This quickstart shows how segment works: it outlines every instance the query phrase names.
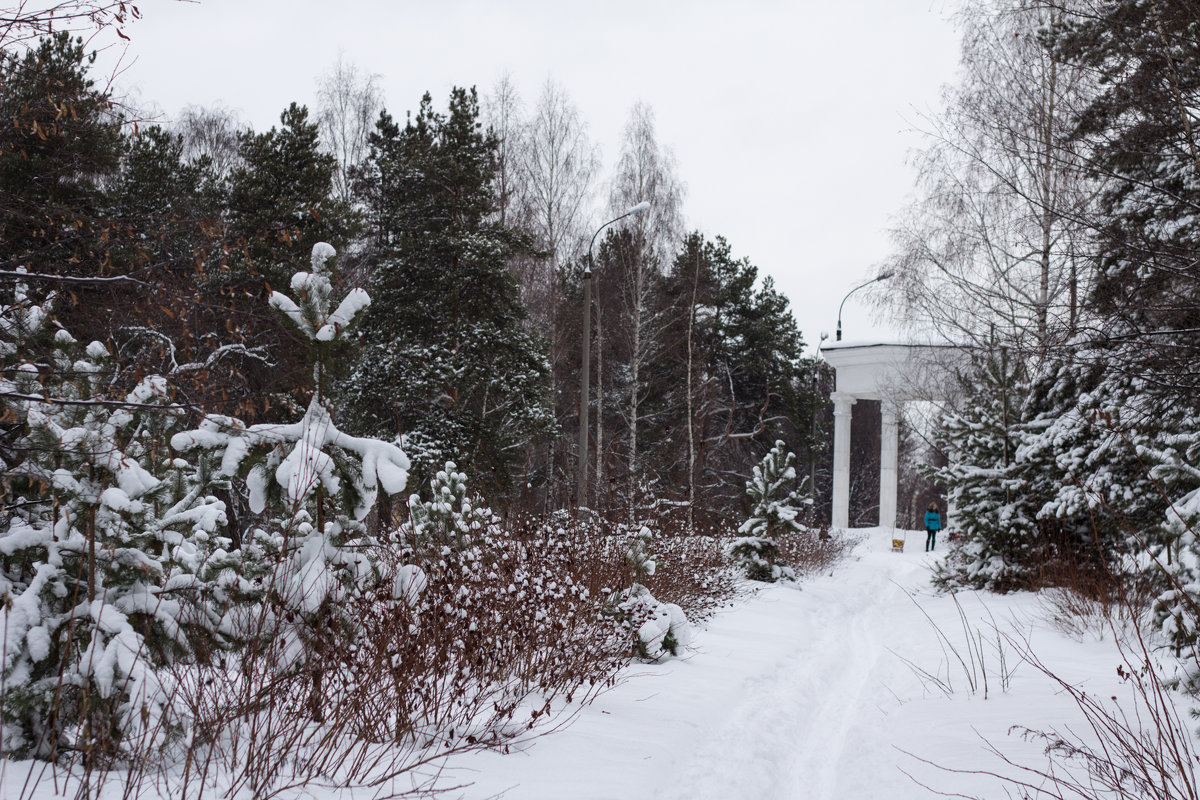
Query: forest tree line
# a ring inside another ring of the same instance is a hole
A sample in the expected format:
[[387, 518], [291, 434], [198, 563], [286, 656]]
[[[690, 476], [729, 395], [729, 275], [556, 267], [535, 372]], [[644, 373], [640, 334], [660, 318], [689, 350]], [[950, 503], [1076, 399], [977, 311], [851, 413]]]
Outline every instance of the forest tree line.
[[[657, 140], [651, 108], [633, 107], [614, 170], [602, 180], [599, 156], [565, 90], [549, 80], [528, 109], [507, 79], [482, 97], [474, 88], [454, 88], [444, 103], [428, 94], [400, 118], [386, 109], [376, 78], [341, 60], [319, 83], [315, 109], [291, 102], [268, 131], [253, 131], [225, 109], [189, 107], [168, 125], [142, 121], [97, 83], [84, 42], [63, 33], [6, 49], [0, 69], [0, 105], [7, 124], [0, 133], [0, 278], [8, 295], [28, 284], [31, 298], [55, 294], [54, 318], [76, 338], [103, 342], [118, 367], [108, 391], [118, 398], [149, 373], [166, 377], [173, 402], [198, 413], [230, 414], [249, 425], [297, 417], [314, 390], [308, 343], [282, 323], [265, 302], [303, 264], [317, 241], [335, 244], [342, 283], [364, 288], [374, 300], [350, 347], [325, 377], [349, 432], [397, 441], [412, 460], [415, 485], [423, 485], [448, 459], [457, 461], [491, 503], [542, 512], [571, 505], [578, 457], [581, 280], [595, 227], [644, 200], [651, 210], [611, 227], [594, 244], [589, 506], [617, 510], [669, 501], [717, 518], [739, 511], [749, 470], [778, 439], [786, 440], [809, 470], [828, 476], [824, 437], [830, 376], [820, 360], [802, 355], [804, 344], [785, 297], [722, 237], [685, 229], [682, 184], [668, 149]], [[21, 459], [10, 427], [5, 457], [11, 467]]]

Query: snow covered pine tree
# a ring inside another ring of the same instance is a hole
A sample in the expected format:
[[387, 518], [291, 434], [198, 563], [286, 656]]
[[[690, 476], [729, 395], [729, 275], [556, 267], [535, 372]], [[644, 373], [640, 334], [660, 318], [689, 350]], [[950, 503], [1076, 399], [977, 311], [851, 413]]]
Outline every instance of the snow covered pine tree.
[[341, 612], [345, 601], [377, 586], [382, 577], [375, 551], [377, 544], [363, 522], [381, 489], [390, 496], [405, 489], [410, 461], [396, 444], [344, 434], [332, 420], [326, 386], [333, 349], [371, 301], [364, 289], [355, 288], [332, 310], [332, 279], [326, 263], [336, 253], [330, 245], [320, 242], [312, 248], [312, 272], [296, 272], [290, 285], [298, 300], [274, 291], [269, 300], [312, 344], [314, 393], [304, 417], [297, 423], [244, 425], [236, 418], [208, 415], [197, 430], [174, 435], [171, 445], [180, 452], [205, 451], [216, 463], [212, 473], [219, 478], [245, 474], [253, 513], [268, 513], [268, 525], [254, 531], [243, 551], [247, 573], [258, 578], [262, 606], [244, 618], [255, 626], [240, 634], [255, 637], [273, 652], [276, 663], [311, 674], [310, 714], [316, 720], [322, 719], [322, 646], [318, 638], [333, 631], [352, 638], [361, 632], [363, 621]]
[[180, 731], [186, 713], [158, 668], [208, 650], [217, 634], [219, 619], [205, 603], [205, 586], [227, 561], [224, 505], [188, 477], [187, 463], [172, 458], [165, 445], [171, 431], [182, 426], [183, 411], [168, 404], [166, 380], [158, 376], [145, 377], [124, 398], [110, 396], [114, 371], [107, 349], [97, 341], [83, 348], [67, 331], [48, 326], [53, 296], [36, 303], [18, 282], [13, 303], [0, 316], [0, 414], [9, 420], [3, 456], [7, 472], [0, 497], [0, 592], [4, 600], [5, 640], [2, 665], [5, 754], [53, 759], [63, 752], [78, 754], [90, 768], [157, 746]]
[[777, 538], [781, 534], [805, 531], [805, 527], [797, 520], [800, 510], [797, 505], [812, 505], [812, 495], [802, 496], [804, 484], [793, 490], [787, 488], [796, 482], [795, 455], [788, 450], [784, 441], [779, 439], [758, 465], [754, 467], [752, 476], [745, 486], [752, 503], [751, 516], [738, 528], [743, 537], [734, 540], [727, 548], [727, 554], [744, 568], [748, 577], [761, 581], [795, 580], [795, 571], [781, 561]]

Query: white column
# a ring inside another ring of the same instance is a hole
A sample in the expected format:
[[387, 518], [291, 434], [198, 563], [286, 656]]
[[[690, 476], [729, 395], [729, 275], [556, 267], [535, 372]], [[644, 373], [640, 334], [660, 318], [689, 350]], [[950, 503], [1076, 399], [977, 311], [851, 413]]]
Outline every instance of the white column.
[[842, 392], [834, 392], [830, 395], [834, 403], [834, 442], [833, 465], [832, 509], [831, 526], [838, 528], [849, 528], [850, 455], [852, 407], [856, 401], [853, 395]]
[[898, 475], [898, 432], [897, 407], [894, 402], [884, 399], [881, 404], [880, 484], [879, 521], [880, 526], [894, 528], [896, 520]]

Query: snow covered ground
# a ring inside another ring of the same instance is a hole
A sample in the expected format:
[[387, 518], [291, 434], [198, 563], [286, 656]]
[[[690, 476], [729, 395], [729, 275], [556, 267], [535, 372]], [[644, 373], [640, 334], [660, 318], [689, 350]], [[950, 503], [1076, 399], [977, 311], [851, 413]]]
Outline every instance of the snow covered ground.
[[[910, 533], [904, 553], [890, 552], [891, 530], [857, 531], [864, 538], [852, 556], [826, 575], [806, 579], [799, 587], [771, 585], [716, 615], [696, 637], [688, 657], [661, 664], [632, 666], [621, 683], [581, 710], [573, 723], [508, 754], [489, 752], [458, 756], [445, 765], [443, 785], [471, 785], [450, 795], [472, 800], [501, 797], [507, 800], [773, 800], [842, 800], [931, 798], [934, 791], [985, 797], [1006, 796], [994, 780], [974, 770], [1016, 773], [989, 750], [988, 741], [1019, 763], [1044, 766], [1040, 747], [1008, 732], [1012, 726], [1085, 729], [1072, 699], [1005, 643], [1003, 664], [995, 630], [1029, 639], [1034, 652], [1060, 676], [1102, 697], [1118, 696], [1130, 710], [1129, 692], [1115, 673], [1120, 657], [1110, 635], [1071, 639], [1048, 624], [1043, 604], [1035, 595], [957, 595], [983, 657], [971, 658], [955, 599], [933, 593], [928, 580], [935, 557], [921, 552], [925, 534]], [[10, 764], [0, 780], [0, 797], [58, 798], [48, 778], [29, 791], [27, 764]], [[316, 789], [304, 795], [318, 799], [374, 797], [375, 791], [343, 792]], [[120, 797], [120, 785], [107, 786], [105, 796]], [[1007, 689], [1000, 674], [1012, 672]]]
[[[1103, 696], [1129, 697], [1115, 673], [1120, 657], [1109, 636], [1072, 640], [1049, 625], [1037, 596], [959, 594], [959, 601], [975, 629], [983, 633], [983, 666], [976, 663], [975, 690], [951, 648], [940, 645], [935, 623], [968, 663], [972, 661], [954, 599], [934, 594], [927, 582], [934, 556], [923, 553], [924, 532], [909, 535], [904, 553], [890, 552], [891, 530], [872, 529], [852, 557], [827, 575], [805, 581], [800, 588], [768, 585], [748, 601], [722, 612], [698, 635], [687, 659], [633, 667], [627, 680], [586, 708], [570, 727], [537, 740], [522, 752], [474, 754], [451, 763], [446, 779], [474, 784], [461, 795], [469, 800], [502, 796], [511, 800], [650, 798], [677, 800], [920, 798], [934, 797], [930, 789], [993, 797], [1005, 795], [992, 778], [945, 770], [1013, 770], [988, 751], [988, 741], [1021, 764], [1044, 765], [1040, 747], [1008, 732], [1012, 725], [1046, 728], [1082, 723], [1071, 698], [1004, 644], [1006, 664], [1002, 665], [994, 628], [1028, 637], [1036, 654], [1060, 675]], [[1002, 666], [1012, 673], [1007, 692], [1001, 684]], [[982, 668], [987, 669], [988, 697], [984, 699]]]

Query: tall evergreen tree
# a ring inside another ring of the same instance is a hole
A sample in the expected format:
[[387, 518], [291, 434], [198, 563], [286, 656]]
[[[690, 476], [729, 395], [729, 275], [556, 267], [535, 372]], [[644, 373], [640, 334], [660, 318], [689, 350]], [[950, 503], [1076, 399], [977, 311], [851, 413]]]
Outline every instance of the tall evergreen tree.
[[427, 93], [416, 115], [402, 128], [384, 111], [370, 140], [370, 153], [360, 186], [369, 219], [369, 289], [378, 306], [389, 310], [368, 319], [363, 328], [363, 349], [346, 384], [347, 402], [357, 410], [360, 430], [377, 435], [402, 435], [416, 470], [431, 473], [448, 460], [459, 460], [487, 490], [507, 487], [526, 446], [554, 427], [544, 391], [548, 370], [543, 346], [522, 325], [525, 316], [514, 281], [505, 267], [513, 255], [529, 247], [526, 237], [494, 220], [495, 138], [481, 127], [476, 91], [454, 88], [446, 114], [436, 111]]
[[1111, 369], [1147, 379], [1146, 391], [1167, 396], [1191, 409], [1200, 408], [1200, 338], [1195, 334], [1200, 311], [1200, 264], [1195, 257], [1200, 231], [1195, 209], [1200, 202], [1200, 139], [1194, 110], [1200, 103], [1200, 4], [1192, 0], [1165, 3], [1152, 0], [1105, 0], [1089, 15], [1076, 17], [1061, 25], [1053, 38], [1056, 56], [1095, 69], [1106, 77], [1101, 91], [1084, 112], [1076, 134], [1094, 148], [1095, 171], [1115, 179], [1106, 183], [1095, 222], [1099, 243], [1099, 276], [1089, 303], [1103, 321], [1100, 335], [1115, 342], [1105, 355]]
[[154, 126], [128, 141], [119, 171], [109, 187], [107, 205], [111, 221], [130, 233], [130, 243], [114, 249], [114, 259], [149, 278], [122, 290], [119, 302], [114, 299], [116, 323], [110, 335], [117, 351], [127, 363], [168, 376], [179, 393], [176, 399], [215, 410], [236, 411], [250, 390], [240, 370], [248, 363], [264, 363], [269, 357], [264, 349], [247, 341], [242, 325], [234, 326], [227, 316], [222, 281], [213, 279], [212, 272], [220, 273], [223, 202], [211, 188], [207, 162], [185, 160], [182, 136]]
[[120, 116], [113, 112], [109, 95], [94, 84], [88, 73], [96, 55], [85, 53], [83, 43], [63, 33], [41, 40], [37, 47], [22, 54], [12, 50], [0, 54], [0, 127], [0, 282], [11, 284], [19, 267], [30, 273], [22, 279], [37, 285], [67, 287], [57, 312], [81, 337], [105, 339], [116, 297], [134, 284], [128, 273], [135, 268], [119, 257], [122, 249], [136, 245], [132, 232], [110, 218], [106, 204], [105, 184], [117, 170], [124, 147]]
[[228, 237], [237, 254], [231, 260], [233, 285], [251, 285], [261, 295], [264, 283], [274, 287], [286, 285], [291, 273], [289, 265], [320, 241], [346, 241], [356, 230], [355, 217], [348, 203], [334, 195], [334, 178], [337, 167], [336, 159], [319, 148], [318, 124], [309, 121], [308, 108], [292, 103], [280, 116], [280, 126], [260, 134], [245, 132], [239, 136], [241, 164], [232, 170], [228, 183]]
[[1194, 256], [1200, 235], [1195, 209], [1200, 200], [1200, 148], [1194, 110], [1200, 100], [1200, 4], [1192, 0], [1170, 3], [1141, 0], [1105, 0], [1069, 17], [1046, 36], [1057, 58], [1103, 75], [1099, 91], [1082, 112], [1074, 137], [1092, 152], [1092, 170], [1105, 182], [1090, 221], [1096, 246], [1096, 280], [1086, 300], [1095, 324], [1080, 334], [1052, 390], [1068, 405], [1047, 430], [1069, 479], [1062, 481], [1053, 504], [1059, 516], [1087, 509], [1087, 528], [1110, 551], [1127, 547], [1142, 556], [1154, 580], [1165, 581], [1159, 566], [1179, 559], [1180, 525], [1162, 522], [1174, 513], [1168, 501], [1190, 496], [1200, 484], [1191, 445], [1200, 426], [1200, 339], [1196, 335], [1200, 309], [1200, 269]]
[[122, 151], [121, 119], [110, 111], [109, 96], [95, 86], [87, 73], [96, 55], [86, 55], [82, 42], [61, 34], [42, 40], [37, 48], [21, 54], [11, 50], [0, 55], [0, 117], [5, 120], [0, 132], [0, 271], [9, 272], [22, 265], [32, 273], [48, 272], [95, 276], [112, 273], [113, 266], [106, 240], [112, 234], [103, 213], [103, 180], [116, 170]]

